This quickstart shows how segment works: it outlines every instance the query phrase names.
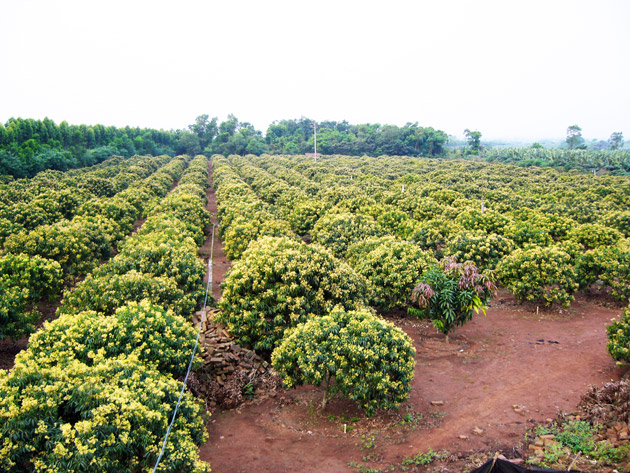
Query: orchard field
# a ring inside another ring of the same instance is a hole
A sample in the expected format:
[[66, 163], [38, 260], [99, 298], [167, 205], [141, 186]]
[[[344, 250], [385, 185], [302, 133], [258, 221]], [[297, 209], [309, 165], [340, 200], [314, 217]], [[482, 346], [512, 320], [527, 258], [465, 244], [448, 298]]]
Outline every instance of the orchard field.
[[[226, 257], [234, 264], [225, 279], [217, 318], [242, 343], [271, 358], [286, 386], [306, 386], [257, 400], [237, 410], [218, 413], [210, 427], [210, 441], [201, 450], [219, 471], [398, 471], [426, 468], [433, 463], [456, 472], [474, 466], [477, 451], [483, 460], [499, 451], [510, 457], [556, 466], [578, 454], [574, 449], [553, 457], [547, 450], [534, 457], [522, 435], [537, 425], [549, 424], [559, 411], [573, 411], [589, 386], [621, 378], [626, 370], [614, 363], [628, 361], [628, 317], [606, 328], [628, 303], [630, 249], [628, 235], [630, 185], [624, 177], [465, 160], [381, 157], [242, 156], [212, 157], [220, 232]], [[499, 288], [486, 317], [479, 312], [471, 322], [452, 331], [449, 344], [429, 321], [406, 313], [424, 316], [411, 292], [434, 267], [453, 265], [453, 259], [476, 264], [478, 277], [488, 276]], [[415, 352], [415, 377], [407, 376], [408, 345], [396, 338], [401, 327]], [[381, 320], [390, 328], [358, 330], [347, 321], [354, 318], [363, 326]], [[322, 395], [327, 390], [333, 397], [323, 408]], [[336, 382], [331, 390], [328, 378], [332, 372]], [[624, 456], [628, 449], [622, 446], [614, 453]], [[382, 383], [398, 390], [374, 388]], [[600, 467], [610, 460], [597, 457]]]
[[[629, 297], [630, 229], [630, 182], [624, 177], [600, 176], [575, 172], [563, 173], [547, 168], [527, 168], [474, 161], [383, 157], [379, 158], [327, 157], [314, 162], [312, 158], [283, 156], [214, 158], [221, 231], [227, 256], [233, 261], [240, 259], [250, 242], [263, 236], [282, 237], [296, 241], [301, 238], [324, 247], [337, 258], [346, 262], [370, 283], [369, 304], [381, 310], [407, 307], [410, 290], [424, 268], [445, 257], [472, 262], [481, 270], [494, 270], [501, 285], [510, 289], [517, 298], [547, 306], [554, 304], [569, 305], [578, 289], [589, 289], [595, 283], [619, 301], [626, 303]], [[395, 260], [405, 262], [399, 267], [391, 266]]]
[[[48, 171], [0, 185], [0, 325], [0, 343], [25, 348], [15, 356], [3, 356], [0, 374], [0, 465], [4, 471], [153, 471], [194, 348], [207, 278], [206, 260], [214, 250], [214, 259], [212, 331], [224, 333], [218, 345], [203, 331], [199, 355], [192, 358], [193, 371], [157, 472], [313, 471], [418, 471], [433, 467], [462, 472], [499, 451], [510, 458], [531, 459], [523, 434], [539, 426], [562, 438], [566, 424], [550, 424], [558, 410], [573, 411], [590, 384], [622, 379], [626, 369], [615, 364], [630, 361], [630, 314], [621, 315], [630, 295], [630, 182], [626, 177], [465, 160], [393, 157], [219, 156], [112, 157], [96, 166], [63, 172]], [[620, 444], [586, 450], [580, 468], [626, 463], [628, 450], [618, 430]], [[571, 443], [560, 444], [557, 459], [548, 450], [531, 461], [550, 466], [578, 454]], [[213, 365], [235, 360], [218, 388]], [[252, 372], [239, 369], [244, 352], [261, 363]], [[630, 422], [626, 413], [613, 421]]]

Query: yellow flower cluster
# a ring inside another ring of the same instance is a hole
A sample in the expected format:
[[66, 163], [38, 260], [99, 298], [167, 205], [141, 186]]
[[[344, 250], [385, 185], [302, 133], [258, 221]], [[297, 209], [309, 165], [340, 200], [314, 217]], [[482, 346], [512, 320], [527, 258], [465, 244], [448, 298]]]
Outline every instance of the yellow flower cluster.
[[[176, 158], [153, 175], [144, 185], [155, 196], [164, 196], [174, 180], [182, 176], [187, 188], [152, 209], [152, 215], [162, 214], [167, 217], [153, 224], [153, 229], [126, 241], [115, 260], [102, 267], [94, 278], [89, 278], [83, 287], [93, 287], [78, 297], [67, 294], [62, 316], [31, 337], [29, 348], [17, 357], [15, 367], [9, 372], [0, 372], [0, 396], [3, 400], [0, 410], [0, 469], [8, 472], [19, 471], [24, 463], [32, 464], [35, 471], [148, 471], [155, 462], [181, 386], [174, 378], [185, 372], [195, 338], [196, 331], [184, 318], [143, 298], [145, 294], [159, 297], [166, 307], [178, 305], [177, 297], [189, 292], [195, 302], [202, 295], [204, 266], [196, 257], [197, 246], [192, 236], [203, 230], [208, 221], [202, 199], [208, 164], [206, 157], [198, 156], [190, 162], [190, 178], [183, 171], [190, 158]], [[187, 393], [184, 398], [161, 465], [161, 471], [207, 472], [210, 466], [198, 460], [197, 447], [207, 438], [203, 408]], [[180, 228], [199, 227], [172, 241], [168, 221]], [[93, 228], [101, 217], [82, 216]]]

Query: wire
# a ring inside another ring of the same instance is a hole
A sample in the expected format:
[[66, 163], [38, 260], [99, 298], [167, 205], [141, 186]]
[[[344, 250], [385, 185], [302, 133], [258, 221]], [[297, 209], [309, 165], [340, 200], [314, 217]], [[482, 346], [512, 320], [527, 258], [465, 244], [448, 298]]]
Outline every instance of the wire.
[[208, 279], [205, 294], [201, 320], [200, 321], [195, 343], [188, 366], [187, 372], [183, 381], [182, 387], [176, 405], [174, 409], [172, 418], [165, 435], [160, 452], [152, 473], [156, 473], [159, 464], [164, 454], [168, 439], [176, 418], [191, 370], [199, 342], [202, 326], [206, 319], [206, 312], [208, 296], [212, 280], [213, 251], [214, 247], [215, 229], [218, 226], [214, 223], [212, 229], [211, 251], [208, 263]]

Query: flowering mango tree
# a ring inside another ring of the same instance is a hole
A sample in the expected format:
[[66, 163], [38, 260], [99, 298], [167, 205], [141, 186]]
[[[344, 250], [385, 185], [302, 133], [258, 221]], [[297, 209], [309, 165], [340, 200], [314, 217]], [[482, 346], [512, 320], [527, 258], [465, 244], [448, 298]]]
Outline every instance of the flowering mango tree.
[[412, 307], [408, 309], [409, 313], [418, 317], [430, 319], [434, 327], [446, 336], [448, 343], [448, 335], [456, 326], [460, 326], [471, 320], [474, 314], [481, 312], [485, 315], [488, 306], [496, 290], [492, 273], [487, 271], [479, 272], [478, 268], [470, 262], [458, 263], [453, 258], [446, 258], [437, 265], [425, 272], [422, 276], [419, 284], [413, 289], [412, 300], [417, 304], [418, 308]]

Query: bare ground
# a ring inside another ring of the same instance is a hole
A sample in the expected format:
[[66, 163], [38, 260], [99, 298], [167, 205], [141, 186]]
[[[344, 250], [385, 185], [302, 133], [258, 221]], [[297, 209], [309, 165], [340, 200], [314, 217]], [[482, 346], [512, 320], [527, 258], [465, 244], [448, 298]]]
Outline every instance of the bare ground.
[[[537, 311], [535, 306], [518, 305], [508, 291], [502, 291], [485, 318], [478, 315], [472, 322], [457, 330], [448, 343], [427, 322], [398, 316], [391, 319], [410, 335], [416, 347], [416, 373], [409, 401], [396, 412], [379, 414], [367, 419], [349, 400], [335, 399], [322, 411], [319, 406], [323, 390], [312, 387], [264, 394], [237, 409], [214, 413], [208, 425], [210, 440], [201, 448], [201, 458], [210, 462], [214, 472], [357, 472], [356, 462], [370, 468], [399, 471], [403, 459], [428, 450], [446, 450], [454, 462], [441, 465], [442, 471], [462, 471], [467, 458], [479, 451], [479, 464], [498, 450], [514, 457], [527, 455], [526, 446], [519, 445], [527, 429], [556, 417], [559, 411], [573, 411], [589, 385], [619, 379], [623, 374], [606, 351], [606, 325], [621, 312], [618, 308], [604, 307], [591, 298], [581, 298], [568, 309]], [[368, 447], [371, 437], [375, 446]]]

